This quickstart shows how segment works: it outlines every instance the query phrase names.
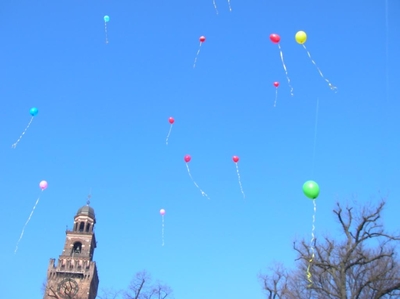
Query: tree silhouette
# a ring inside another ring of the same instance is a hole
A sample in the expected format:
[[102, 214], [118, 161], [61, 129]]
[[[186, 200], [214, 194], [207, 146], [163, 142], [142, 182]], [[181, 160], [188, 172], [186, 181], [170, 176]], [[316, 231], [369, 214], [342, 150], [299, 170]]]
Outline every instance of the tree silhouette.
[[168, 299], [172, 299], [172, 290], [169, 286], [162, 284], [158, 281], [153, 283], [151, 276], [148, 272], [142, 271], [137, 273], [128, 286], [127, 290], [103, 290], [101, 295], [98, 296], [98, 299], [160, 299], [164, 299], [168, 297]]
[[[314, 240], [315, 255], [313, 259], [311, 249], [304, 240], [294, 243], [294, 249], [298, 255], [297, 264], [295, 270], [288, 270], [278, 263], [270, 269], [269, 274], [261, 274], [260, 279], [268, 299], [363, 299], [400, 298], [400, 264], [397, 258], [396, 246], [400, 240], [400, 236], [386, 233], [381, 222], [381, 215], [386, 200], [382, 200], [376, 207], [362, 206], [358, 212], [348, 205], [343, 209], [339, 202], [333, 211], [341, 227], [343, 234], [343, 239], [337, 240], [327, 237], [320, 241]], [[306, 272], [310, 264], [311, 280], [307, 279]]]
[[[62, 289], [58, 290], [54, 287], [48, 286], [46, 282], [44, 282], [42, 286], [42, 289], [46, 296], [50, 298], [61, 299], [81, 299], [78, 295], [77, 296], [73, 290], [73, 288], [72, 284], [67, 282], [65, 285], [63, 285]], [[63, 294], [61, 296], [60, 292], [61, 293]]]

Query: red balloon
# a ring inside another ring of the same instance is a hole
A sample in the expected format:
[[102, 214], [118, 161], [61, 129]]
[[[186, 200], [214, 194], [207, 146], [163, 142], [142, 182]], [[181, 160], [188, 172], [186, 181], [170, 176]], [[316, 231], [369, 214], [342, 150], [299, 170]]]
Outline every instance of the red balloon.
[[275, 82], [272, 84], [276, 87], [280, 86], [279, 85], [279, 82]]
[[205, 36], [201, 36], [199, 39], [202, 44], [206, 39]]
[[232, 158], [235, 163], [237, 163], [239, 161], [239, 157], [237, 156], [233, 156], [233, 158]]
[[185, 154], [184, 159], [186, 163], [190, 162], [191, 158], [191, 156], [190, 155], [186, 155]]
[[169, 123], [172, 124], [174, 123], [174, 118], [172, 117], [169, 118]]
[[274, 43], [276, 44], [280, 42], [280, 36], [277, 34], [271, 34], [270, 36], [270, 40]]

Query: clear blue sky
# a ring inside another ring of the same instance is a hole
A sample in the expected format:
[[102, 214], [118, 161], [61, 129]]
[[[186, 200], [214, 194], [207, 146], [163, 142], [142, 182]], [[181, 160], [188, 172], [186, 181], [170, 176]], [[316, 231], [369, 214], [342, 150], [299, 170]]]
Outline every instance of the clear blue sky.
[[[389, 230], [397, 230], [400, 192], [399, 133], [400, 4], [397, 0], [379, 1], [289, 1], [231, 0], [232, 13], [226, 0], [215, 0], [220, 14], [215, 13], [212, 0], [192, 1], [51, 1], [3, 0], [0, 5], [1, 27], [1, 50], [0, 94], [3, 115], [0, 119], [0, 182], [2, 190], [0, 215], [2, 267], [0, 285], [2, 299], [41, 298], [41, 284], [45, 280], [49, 257], [57, 258], [63, 248], [66, 224], [71, 228], [76, 210], [83, 205], [90, 190], [97, 218], [96, 235], [98, 243], [94, 258], [97, 263], [101, 288], [125, 288], [136, 272], [144, 269], [173, 288], [176, 299], [264, 298], [257, 275], [275, 260], [294, 265], [293, 239], [311, 236], [312, 202], [302, 194], [302, 184], [311, 178], [319, 183], [322, 192], [317, 200], [316, 234], [337, 234], [339, 230], [331, 212], [336, 200], [344, 202], [357, 195], [359, 202], [378, 201], [381, 194], [389, 195], [383, 221]], [[306, 46], [324, 74], [339, 89], [336, 94], [330, 90], [294, 36], [299, 29], [309, 34]], [[15, 256], [14, 249], [22, 228], [40, 192], [38, 183], [46, 179], [50, 186], [44, 191]], [[271, 33], [279, 33], [285, 61], [294, 92], [291, 97], [277, 46], [268, 40]], [[186, 153], [191, 155], [190, 169], [194, 179], [211, 199], [204, 198], [189, 178], [183, 158]], [[40, 110], [15, 150], [11, 148], [29, 122], [31, 106]], [[240, 192], [233, 156], [240, 156], [239, 167], [246, 200]], [[162, 246], [160, 208], [165, 208], [165, 246]], [[193, 64], [201, 35], [207, 36], [194, 69]], [[103, 15], [109, 15], [108, 32], [109, 45], [105, 43]], [[167, 147], [165, 143], [171, 115], [176, 119]], [[315, 155], [313, 155], [317, 98], [319, 102]], [[277, 107], [273, 107], [275, 96], [274, 80], [279, 82]]]

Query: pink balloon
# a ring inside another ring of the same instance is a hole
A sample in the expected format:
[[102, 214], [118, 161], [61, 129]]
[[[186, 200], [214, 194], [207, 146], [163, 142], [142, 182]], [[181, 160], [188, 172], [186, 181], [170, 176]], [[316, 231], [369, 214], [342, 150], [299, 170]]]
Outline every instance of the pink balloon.
[[237, 163], [239, 161], [239, 157], [237, 156], [233, 156], [233, 158], [232, 158], [235, 163]]
[[48, 186], [48, 185], [47, 181], [44, 181], [44, 180], [40, 182], [39, 185], [39, 186], [42, 190], [42, 191], [46, 189]]
[[169, 118], [169, 123], [172, 124], [174, 123], [174, 118], [172, 117]]
[[199, 39], [199, 40], [202, 44], [206, 39], [205, 36], [201, 36]]
[[276, 87], [280, 86], [279, 85], [279, 82], [275, 82], [272, 84]]
[[160, 215], [163, 215], [161, 216], [165, 215], [166, 211], [163, 209], [160, 210]]
[[186, 163], [190, 162], [191, 158], [191, 156], [190, 155], [186, 155], [185, 154], [184, 159]]

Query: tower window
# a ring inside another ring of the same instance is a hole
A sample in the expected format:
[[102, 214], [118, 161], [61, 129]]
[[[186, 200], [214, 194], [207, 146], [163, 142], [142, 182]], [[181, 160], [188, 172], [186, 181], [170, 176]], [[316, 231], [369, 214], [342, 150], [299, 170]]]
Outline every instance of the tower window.
[[89, 232], [90, 230], [91, 225], [89, 224], [87, 224], [86, 228], [86, 232]]
[[81, 253], [82, 247], [82, 243], [80, 242], [75, 242], [73, 246], [72, 253], [71, 255], [73, 256], [75, 255], [79, 255]]
[[79, 232], [84, 232], [84, 227], [85, 223], [83, 222], [81, 222], [79, 228]]

